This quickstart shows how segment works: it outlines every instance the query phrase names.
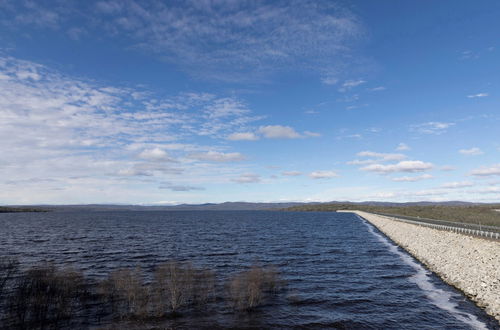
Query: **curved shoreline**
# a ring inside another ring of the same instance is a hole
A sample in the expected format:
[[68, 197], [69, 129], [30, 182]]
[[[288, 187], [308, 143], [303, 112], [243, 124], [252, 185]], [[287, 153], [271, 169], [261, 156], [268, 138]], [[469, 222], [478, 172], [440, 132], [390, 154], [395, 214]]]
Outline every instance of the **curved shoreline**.
[[391, 220], [381, 216], [361, 211], [343, 211], [354, 213], [371, 223], [398, 245], [424, 264], [447, 283], [460, 290], [480, 307], [500, 322], [500, 243], [459, 234]]

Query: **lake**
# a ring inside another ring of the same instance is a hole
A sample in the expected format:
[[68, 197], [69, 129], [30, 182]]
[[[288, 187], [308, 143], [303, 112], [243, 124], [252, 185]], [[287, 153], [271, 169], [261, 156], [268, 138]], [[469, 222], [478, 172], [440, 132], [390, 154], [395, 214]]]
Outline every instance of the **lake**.
[[256, 263], [277, 266], [286, 282], [286, 293], [251, 313], [233, 313], [224, 304], [218, 312], [202, 312], [167, 321], [167, 325], [176, 328], [226, 327], [273, 328], [420, 329], [445, 329], [498, 328], [498, 323], [477, 307], [459, 292], [446, 284], [386, 238], [376, 229], [357, 216], [348, 213], [240, 211], [177, 211], [113, 212], [96, 212], [0, 213], [0, 255], [16, 256], [24, 267], [44, 261], [80, 269], [90, 278], [104, 278], [111, 271], [120, 267], [139, 266], [149, 273], [158, 264], [170, 260], [191, 261], [194, 265], [213, 269], [219, 278], [226, 278]]

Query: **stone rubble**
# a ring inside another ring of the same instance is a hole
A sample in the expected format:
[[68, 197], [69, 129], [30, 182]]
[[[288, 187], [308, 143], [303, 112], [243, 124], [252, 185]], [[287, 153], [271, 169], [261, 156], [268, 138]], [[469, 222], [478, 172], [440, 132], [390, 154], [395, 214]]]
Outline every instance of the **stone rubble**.
[[439, 276], [447, 283], [459, 289], [478, 305], [500, 322], [500, 243], [496, 241], [483, 239], [392, 220], [376, 215], [360, 211], [352, 211], [370, 222], [397, 244], [408, 252]]

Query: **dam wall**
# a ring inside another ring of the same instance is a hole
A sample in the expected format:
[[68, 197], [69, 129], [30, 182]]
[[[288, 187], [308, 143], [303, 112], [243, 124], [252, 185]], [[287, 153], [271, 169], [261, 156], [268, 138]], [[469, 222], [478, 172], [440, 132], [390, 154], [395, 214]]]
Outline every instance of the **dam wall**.
[[460, 290], [478, 305], [500, 322], [500, 241], [491, 240], [468, 236], [463, 234], [440, 230], [394, 220], [390, 218], [361, 211], [343, 211], [354, 213], [371, 223], [393, 241], [412, 255], [449, 284]]

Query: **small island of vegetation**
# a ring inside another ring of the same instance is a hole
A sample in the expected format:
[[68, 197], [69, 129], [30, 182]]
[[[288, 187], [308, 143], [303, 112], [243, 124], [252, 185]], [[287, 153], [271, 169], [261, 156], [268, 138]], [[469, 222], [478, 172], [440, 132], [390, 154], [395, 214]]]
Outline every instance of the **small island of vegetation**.
[[10, 213], [29, 212], [49, 212], [49, 210], [37, 208], [27, 207], [10, 207], [0, 206], [0, 213]]

